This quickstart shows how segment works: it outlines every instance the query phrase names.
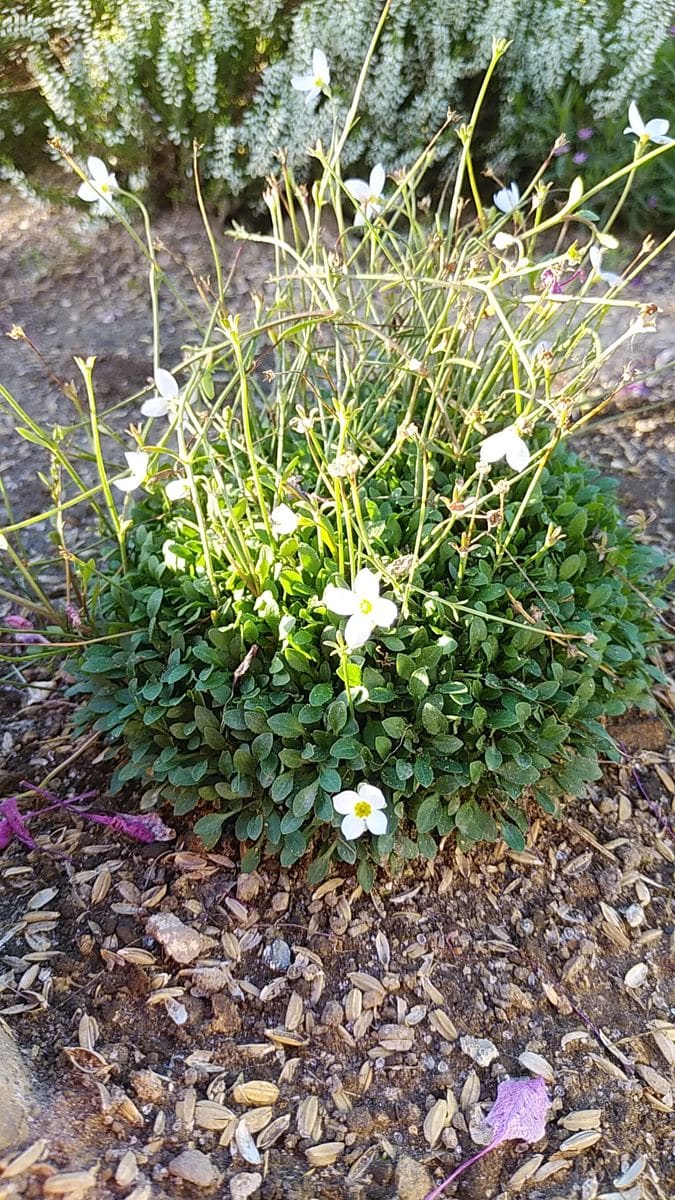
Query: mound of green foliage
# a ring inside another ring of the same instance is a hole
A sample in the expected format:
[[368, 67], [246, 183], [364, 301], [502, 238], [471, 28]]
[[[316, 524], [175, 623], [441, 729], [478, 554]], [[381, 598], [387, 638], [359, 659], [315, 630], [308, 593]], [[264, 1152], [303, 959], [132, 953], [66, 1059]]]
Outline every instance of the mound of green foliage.
[[[435, 856], [439, 838], [456, 830], [462, 845], [502, 837], [514, 849], [524, 848], [529, 797], [552, 813], [563, 794], [578, 795], [601, 774], [598, 758], [619, 759], [603, 721], [634, 704], [648, 706], [655, 671], [645, 656], [656, 629], [640, 593], [655, 559], [621, 520], [612, 484], [561, 446], [549, 461], [507, 554], [500, 559], [494, 543], [486, 538], [467, 555], [461, 582], [457, 544], [468, 518], [459, 515], [432, 558], [414, 572], [409, 614], [393, 630], [380, 632], [348, 665], [349, 696], [334, 662], [335, 627], [319, 600], [335, 566], [324, 552], [314, 505], [300, 498], [294, 503], [301, 524], [274, 552], [264, 537], [248, 548], [258, 568], [261, 590], [249, 591], [236, 580], [216, 611], [190, 513], [178, 511], [167, 521], [160, 498], [150, 496], [134, 508], [125, 575], [103, 597], [98, 617], [108, 633], [125, 632], [122, 641], [92, 646], [84, 655], [78, 693], [88, 698], [81, 718], [126, 744], [130, 759], [116, 772], [116, 784], [151, 778], [178, 813], [208, 810], [195, 829], [212, 846], [229, 826], [248, 848], [246, 866], [273, 851], [287, 867], [313, 848], [312, 878], [320, 878], [333, 857], [349, 862], [371, 850], [376, 858]], [[408, 442], [363, 488], [364, 520], [372, 546], [397, 580], [407, 575], [420, 517], [414, 501], [415, 446]], [[339, 837], [331, 797], [363, 778], [377, 781], [391, 798], [389, 831], [368, 846]], [[439, 448], [424, 521], [428, 531], [444, 523], [458, 473], [451, 450]], [[320, 482], [300, 445], [293, 454], [307, 492], [320, 496]], [[527, 487], [524, 480], [509, 496], [499, 522], [512, 520]], [[244, 517], [245, 502], [232, 495], [232, 519]]]

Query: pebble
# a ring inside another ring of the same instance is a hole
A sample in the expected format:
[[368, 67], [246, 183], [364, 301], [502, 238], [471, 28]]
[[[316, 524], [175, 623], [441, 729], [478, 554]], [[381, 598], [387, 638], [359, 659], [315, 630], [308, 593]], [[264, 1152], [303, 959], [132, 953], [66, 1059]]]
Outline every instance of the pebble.
[[213, 1018], [209, 1027], [210, 1032], [230, 1036], [237, 1033], [241, 1028], [241, 1017], [236, 1005], [229, 997], [221, 994], [212, 995], [211, 1001], [213, 1013]]
[[220, 1174], [212, 1162], [209, 1156], [198, 1150], [186, 1149], [168, 1163], [168, 1168], [170, 1173], [178, 1179], [192, 1184], [197, 1187], [206, 1188], [212, 1187], [220, 1181]]
[[266, 964], [274, 970], [281, 972], [285, 972], [291, 964], [291, 951], [288, 943], [281, 939], [275, 939], [269, 946], [265, 947], [262, 957]]
[[344, 1011], [342, 1005], [338, 1002], [334, 1000], [328, 1000], [321, 1013], [321, 1024], [330, 1027], [337, 1027], [342, 1025], [344, 1021]]
[[644, 922], [645, 918], [644, 910], [641, 904], [634, 903], [627, 908], [625, 913], [626, 921], [631, 928], [637, 928]]
[[27, 1074], [21, 1058], [13, 1039], [0, 1024], [0, 1060], [2, 1067], [0, 1074], [0, 1152], [13, 1147], [26, 1137], [28, 1131], [27, 1112], [30, 1086]]
[[260, 1188], [262, 1181], [262, 1175], [257, 1172], [253, 1173], [240, 1173], [232, 1177], [229, 1186], [232, 1200], [245, 1200]]
[[166, 954], [176, 962], [187, 964], [191, 962], [202, 954], [209, 943], [199, 932], [192, 927], [184, 924], [174, 913], [158, 913], [149, 918], [146, 925], [146, 933], [160, 943]]
[[131, 1085], [136, 1095], [141, 1102], [160, 1106], [165, 1100], [165, 1084], [159, 1075], [151, 1069], [142, 1069], [131, 1073], [130, 1079]]
[[478, 1039], [470, 1035], [465, 1035], [460, 1040], [460, 1044], [462, 1051], [480, 1067], [487, 1067], [499, 1057], [499, 1051], [492, 1041], [488, 1039]]
[[423, 1164], [408, 1156], [404, 1155], [398, 1160], [395, 1170], [396, 1200], [424, 1200], [433, 1187], [433, 1182], [431, 1174]]

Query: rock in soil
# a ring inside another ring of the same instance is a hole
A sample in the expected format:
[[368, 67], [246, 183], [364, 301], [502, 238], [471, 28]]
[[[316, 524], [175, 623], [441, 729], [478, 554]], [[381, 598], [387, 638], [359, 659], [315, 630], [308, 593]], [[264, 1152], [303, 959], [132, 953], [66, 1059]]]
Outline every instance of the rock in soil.
[[166, 954], [175, 961], [184, 964], [188, 964], [203, 953], [208, 942], [197, 930], [185, 924], [173, 914], [162, 912], [154, 915], [147, 921], [146, 932], [160, 943]]
[[433, 1187], [433, 1181], [430, 1173], [422, 1164], [410, 1157], [404, 1155], [399, 1160], [395, 1168], [396, 1200], [424, 1200]]
[[200, 1188], [209, 1188], [217, 1184], [220, 1180], [220, 1174], [208, 1156], [200, 1151], [193, 1149], [186, 1149], [168, 1163], [168, 1170], [176, 1178]]
[[16, 1045], [10, 1035], [0, 1026], [0, 1137], [0, 1152], [16, 1147], [28, 1134], [28, 1109], [31, 1088], [28, 1075]]

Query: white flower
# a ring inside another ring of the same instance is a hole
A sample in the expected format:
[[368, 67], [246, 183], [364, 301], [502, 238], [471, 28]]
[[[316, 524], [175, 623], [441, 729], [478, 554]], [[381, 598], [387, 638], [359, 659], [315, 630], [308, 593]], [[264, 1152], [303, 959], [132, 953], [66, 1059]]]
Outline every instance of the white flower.
[[497, 250], [504, 250], [513, 245], [520, 247], [519, 239], [515, 238], [504, 231], [499, 231], [493, 239], [493, 244]]
[[367, 568], [359, 571], [355, 577], [352, 589], [328, 584], [324, 591], [322, 602], [329, 611], [336, 614], [349, 617], [345, 630], [345, 639], [348, 649], [356, 649], [367, 642], [376, 627], [390, 628], [397, 619], [397, 607], [392, 601], [381, 598], [379, 594], [380, 585], [378, 577]]
[[146, 400], [141, 407], [141, 413], [147, 417], [160, 417], [168, 415], [175, 402], [179, 392], [179, 386], [173, 375], [163, 368], [157, 368], [154, 374], [154, 379], [157, 389], [157, 393]]
[[639, 138], [659, 144], [667, 144], [674, 140], [666, 135], [669, 127], [669, 120], [657, 118], [651, 120], [646, 123], [643, 121], [635, 101], [631, 101], [628, 112], [628, 126], [623, 130], [624, 134], [634, 134]]
[[189, 487], [187, 481], [181, 478], [177, 478], [169, 481], [166, 485], [165, 492], [167, 499], [171, 502], [183, 499], [189, 495]]
[[344, 837], [350, 841], [360, 837], [366, 830], [377, 836], [387, 832], [387, 820], [385, 812], [386, 800], [380, 789], [366, 783], [361, 783], [356, 791], [346, 790], [333, 796], [333, 804], [336, 812], [343, 816], [341, 830]]
[[312, 57], [312, 71], [303, 75], [292, 75], [291, 84], [294, 89], [306, 93], [306, 103], [313, 103], [321, 93], [327, 91], [330, 83], [330, 71], [325, 53], [321, 49], [315, 48]]
[[527, 445], [517, 432], [514, 426], [510, 426], [505, 429], [486, 438], [483, 442], [480, 449], [480, 463], [484, 465], [490, 464], [504, 458], [513, 470], [519, 472], [525, 469], [530, 461], [530, 453]]
[[299, 523], [299, 519], [296, 513], [287, 505], [282, 503], [274, 508], [270, 513], [273, 537], [278, 538], [292, 534], [297, 528]]
[[126, 452], [125, 457], [130, 471], [129, 475], [113, 481], [114, 486], [123, 492], [128, 493], [135, 490], [141, 486], [147, 474], [149, 457], [147, 453], [143, 452]]
[[345, 188], [353, 200], [357, 209], [354, 221], [354, 226], [361, 226], [365, 224], [366, 219], [372, 220], [382, 208], [382, 197], [386, 178], [384, 166], [378, 162], [371, 171], [368, 183], [360, 179], [349, 179], [345, 181]]
[[594, 275], [605, 282], [611, 287], [623, 282], [621, 275], [611, 272], [603, 271], [602, 266], [602, 258], [604, 252], [600, 246], [594, 245], [590, 248], [589, 256]]
[[510, 187], [502, 188], [493, 195], [493, 201], [496, 207], [503, 213], [508, 214], [517, 208], [520, 202], [520, 194], [517, 182], [512, 182]]
[[186, 559], [175, 551], [171, 539], [168, 539], [163, 542], [162, 549], [162, 557], [164, 562], [168, 569], [176, 572], [184, 570], [187, 564]]
[[104, 212], [114, 212], [114, 208], [109, 198], [110, 194], [118, 191], [119, 187], [115, 175], [109, 172], [103, 160], [95, 156], [90, 156], [87, 160], [88, 179], [80, 185], [77, 194], [79, 198], [88, 203], [98, 203], [100, 209]]

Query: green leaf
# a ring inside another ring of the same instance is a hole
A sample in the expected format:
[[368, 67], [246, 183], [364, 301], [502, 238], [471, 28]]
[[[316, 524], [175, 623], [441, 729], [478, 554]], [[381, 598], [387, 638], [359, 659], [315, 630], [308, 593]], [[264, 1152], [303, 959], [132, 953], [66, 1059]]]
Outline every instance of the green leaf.
[[212, 849], [220, 839], [223, 825], [227, 819], [227, 814], [212, 813], [199, 818], [195, 824], [194, 828], [194, 832], [203, 842], [207, 849]]
[[268, 757], [272, 750], [273, 744], [273, 735], [270, 733], [261, 733], [255, 737], [251, 745], [251, 752], [255, 761], [259, 763]]
[[328, 708], [326, 716], [327, 728], [334, 733], [339, 733], [347, 722], [348, 716], [348, 709], [346, 703], [341, 700], [335, 700]]
[[146, 611], [148, 616], [151, 620], [156, 618], [162, 603], [164, 592], [162, 588], [155, 588], [149, 595], [146, 601]]
[[428, 753], [422, 753], [416, 759], [414, 765], [414, 776], [418, 784], [422, 787], [430, 787], [435, 777]]
[[382, 726], [386, 734], [393, 739], [398, 740], [404, 736], [408, 727], [407, 723], [402, 717], [387, 717], [382, 722]]
[[342, 789], [342, 780], [338, 771], [333, 768], [325, 767], [321, 771], [319, 777], [319, 782], [322, 789], [330, 795], [335, 795]]
[[414, 819], [418, 833], [426, 833], [435, 829], [442, 816], [443, 807], [440, 798], [435, 795], [430, 795], [423, 799], [418, 808]]
[[284, 837], [280, 858], [281, 866], [287, 868], [293, 866], [304, 854], [307, 848], [307, 842], [304, 834], [299, 828]]
[[503, 757], [499, 749], [493, 745], [489, 745], [485, 750], [484, 757], [486, 765], [490, 771], [495, 771], [502, 765]]
[[357, 879], [364, 892], [368, 894], [372, 891], [375, 879], [375, 869], [372, 863], [366, 859], [361, 859], [357, 869]]
[[333, 697], [333, 690], [331, 685], [327, 683], [322, 683], [313, 687], [309, 695], [309, 704], [315, 707], [320, 707], [329, 703]]
[[429, 702], [426, 702], [422, 709], [421, 717], [422, 723], [427, 732], [431, 734], [443, 734], [447, 731], [448, 725], [448, 719], [442, 712]]
[[336, 740], [331, 747], [331, 754], [334, 758], [350, 760], [355, 759], [361, 754], [361, 745], [353, 738], [347, 737], [343, 737]]
[[455, 815], [455, 826], [469, 842], [489, 841], [495, 841], [498, 836], [497, 826], [492, 816], [481, 807], [474, 799], [466, 801], [462, 804]]
[[275, 779], [270, 790], [270, 794], [272, 799], [276, 804], [280, 804], [285, 800], [292, 790], [295, 782], [295, 777], [293, 773], [289, 771], [281, 774]]
[[525, 849], [526, 843], [522, 833], [515, 825], [509, 822], [502, 821], [500, 827], [503, 840], [513, 851], [521, 851]]
[[296, 717], [289, 713], [281, 713], [268, 717], [267, 722], [270, 730], [281, 737], [292, 738], [300, 736], [306, 736], [305, 731]]

